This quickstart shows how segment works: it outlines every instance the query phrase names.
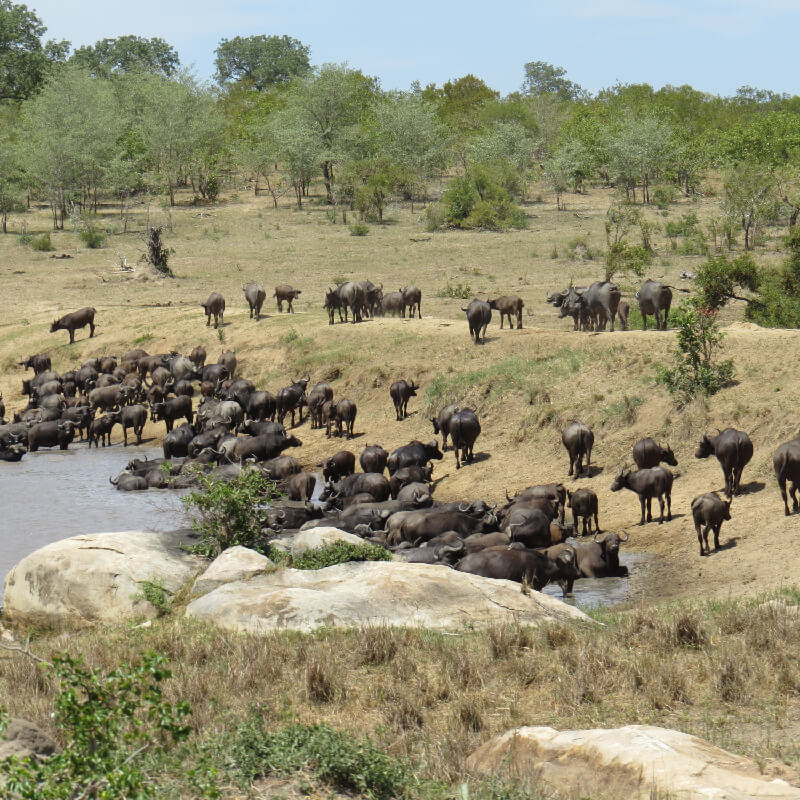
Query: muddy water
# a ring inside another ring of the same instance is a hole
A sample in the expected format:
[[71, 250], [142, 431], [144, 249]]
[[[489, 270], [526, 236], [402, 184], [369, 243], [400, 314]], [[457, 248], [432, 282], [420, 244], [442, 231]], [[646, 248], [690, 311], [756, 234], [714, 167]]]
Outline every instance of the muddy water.
[[46, 544], [78, 534], [128, 530], [170, 530], [185, 524], [179, 493], [165, 490], [150, 490], [146, 492], [119, 492], [108, 483], [109, 476], [116, 476], [133, 457], [159, 457], [161, 448], [143, 447], [110, 447], [90, 450], [82, 446], [65, 450], [45, 450], [25, 455], [19, 463], [0, 462], [0, 586], [10, 568], [25, 556]]
[[[598, 606], [612, 606], [632, 600], [631, 583], [652, 562], [653, 556], [646, 553], [620, 552], [620, 563], [628, 568], [631, 577], [583, 579], [575, 581], [573, 588], [573, 598], [566, 598], [566, 602], [585, 609]], [[548, 585], [544, 590], [545, 593], [561, 599], [562, 595], [561, 588], [557, 585]]]

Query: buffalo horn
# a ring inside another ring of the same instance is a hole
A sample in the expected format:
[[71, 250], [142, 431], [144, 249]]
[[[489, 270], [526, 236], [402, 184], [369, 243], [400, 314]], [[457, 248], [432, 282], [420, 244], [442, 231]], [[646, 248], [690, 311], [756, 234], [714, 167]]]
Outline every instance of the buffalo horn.
[[462, 512], [466, 512], [470, 509], [470, 505], [469, 504], [459, 503], [458, 508], [458, 510]]
[[[624, 542], [626, 542], [629, 540], [629, 536], [628, 534], [623, 532], [620, 536], [620, 540]], [[624, 539], [623, 537], [624, 535]]]
[[111, 485], [116, 486], [118, 482], [118, 478], [116, 482], [110, 476], [109, 479], [109, 483], [110, 481]]
[[506, 487], [505, 491], [505, 495], [508, 502], [513, 502], [513, 498], [509, 496], [507, 489]]
[[599, 542], [598, 537], [602, 535], [604, 541], [605, 535], [606, 534], [595, 533], [593, 539], [595, 542]]

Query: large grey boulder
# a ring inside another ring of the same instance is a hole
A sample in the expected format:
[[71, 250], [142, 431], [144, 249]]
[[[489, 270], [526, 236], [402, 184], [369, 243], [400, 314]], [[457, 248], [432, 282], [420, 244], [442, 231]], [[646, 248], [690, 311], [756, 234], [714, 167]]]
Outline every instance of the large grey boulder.
[[287, 553], [293, 556], [301, 555], [309, 550], [321, 548], [339, 542], [343, 542], [355, 544], [363, 544], [364, 540], [358, 536], [334, 527], [326, 526], [321, 526], [278, 537], [270, 542], [273, 548]]
[[457, 572], [445, 566], [378, 561], [346, 563], [318, 570], [283, 569], [243, 581], [226, 584], [189, 604], [186, 616], [205, 620], [231, 630], [258, 632], [280, 629], [310, 631], [322, 626], [358, 627], [368, 624], [447, 629], [517, 620], [523, 625], [555, 620], [590, 620], [581, 611], [554, 598], [532, 591], [527, 595], [520, 592], [520, 584]]
[[143, 597], [144, 583], [155, 583], [174, 595], [207, 564], [207, 560], [187, 553], [182, 547], [197, 541], [190, 530], [159, 533], [138, 531], [92, 534], [73, 537], [50, 544], [34, 552], [15, 565], [6, 577], [3, 605], [4, 615], [16, 623], [59, 628], [79, 626], [96, 622], [116, 622], [128, 619], [155, 617], [160, 612]]
[[11, 756], [22, 758], [35, 756], [40, 757], [50, 756], [56, 752], [57, 748], [56, 743], [44, 732], [37, 726], [23, 719], [11, 718], [6, 727], [0, 734], [0, 761]]
[[202, 596], [224, 584], [240, 580], [245, 580], [274, 567], [274, 563], [267, 557], [251, 549], [241, 546], [234, 546], [222, 552], [196, 580], [192, 588], [192, 596]]
[[797, 775], [786, 770], [783, 777], [764, 776], [756, 762], [721, 749], [702, 739], [674, 730], [644, 725], [630, 725], [621, 728], [560, 731], [547, 727], [525, 727], [514, 729], [490, 740], [467, 758], [467, 770], [476, 775], [512, 775], [518, 778], [544, 782], [559, 793], [587, 797], [623, 797], [635, 800], [648, 800], [657, 795], [693, 800], [800, 800], [800, 789], [783, 778], [795, 779]]

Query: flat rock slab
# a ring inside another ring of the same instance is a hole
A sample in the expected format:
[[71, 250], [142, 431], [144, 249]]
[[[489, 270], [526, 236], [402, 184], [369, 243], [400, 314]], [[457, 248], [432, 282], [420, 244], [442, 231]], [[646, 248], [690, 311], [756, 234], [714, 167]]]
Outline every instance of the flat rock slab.
[[135, 531], [82, 535], [52, 543], [36, 551], [15, 565], [6, 578], [3, 605], [4, 614], [16, 623], [59, 628], [80, 626], [97, 622], [116, 622], [129, 619], [156, 617], [159, 611], [143, 597], [143, 583], [154, 582], [174, 595], [207, 564], [208, 560], [188, 554], [182, 547], [197, 541], [191, 531], [181, 530], [162, 533]]
[[532, 591], [526, 597], [515, 582], [489, 579], [455, 571], [445, 566], [391, 562], [351, 562], [317, 570], [283, 569], [245, 581], [229, 583], [190, 603], [186, 610], [187, 616], [203, 619], [231, 630], [261, 632], [282, 629], [310, 631], [323, 626], [358, 627], [368, 624], [384, 624], [389, 626], [451, 629], [514, 621], [534, 625], [544, 621], [591, 620], [582, 612], [551, 597]]
[[224, 584], [250, 578], [274, 567], [274, 563], [267, 557], [251, 549], [241, 546], [234, 546], [222, 552], [196, 580], [192, 588], [192, 596], [202, 596]]
[[334, 527], [327, 527], [321, 526], [301, 531], [297, 533], [279, 537], [270, 542], [271, 546], [293, 556], [299, 556], [307, 551], [331, 545], [337, 542], [345, 542], [355, 544], [363, 544], [364, 540], [358, 536]]
[[481, 775], [507, 775], [546, 784], [558, 791], [588, 797], [621, 797], [649, 800], [656, 794], [690, 800], [800, 800], [800, 789], [783, 779], [765, 776], [754, 761], [728, 752], [692, 735], [656, 726], [633, 725], [620, 728], [560, 731], [547, 727], [525, 727], [514, 729], [487, 742], [467, 758], [467, 768], [471, 773]]

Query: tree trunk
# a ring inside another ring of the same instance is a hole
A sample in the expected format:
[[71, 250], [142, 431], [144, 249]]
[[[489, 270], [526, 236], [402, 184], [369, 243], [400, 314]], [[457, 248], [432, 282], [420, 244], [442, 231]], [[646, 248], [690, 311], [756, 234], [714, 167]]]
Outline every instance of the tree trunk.
[[329, 205], [334, 203], [332, 188], [332, 166], [331, 162], [327, 161], [322, 163], [322, 168], [326, 193], [326, 201]]
[[790, 229], [796, 225], [798, 218], [800, 214], [800, 207], [794, 206], [791, 211], [789, 218], [789, 227]]
[[175, 190], [172, 181], [168, 181], [168, 188], [170, 200], [170, 206], [175, 206]]

